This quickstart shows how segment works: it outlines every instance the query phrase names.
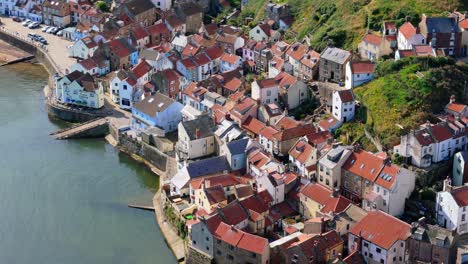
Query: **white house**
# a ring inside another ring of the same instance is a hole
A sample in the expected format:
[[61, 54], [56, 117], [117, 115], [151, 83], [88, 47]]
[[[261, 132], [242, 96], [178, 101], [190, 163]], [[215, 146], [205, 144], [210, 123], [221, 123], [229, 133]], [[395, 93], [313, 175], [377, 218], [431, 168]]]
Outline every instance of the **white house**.
[[468, 183], [468, 150], [464, 150], [464, 151], [459, 152], [454, 155], [453, 165], [452, 176], [452, 182], [453, 186], [460, 186], [466, 183]]
[[147, 63], [151, 65], [155, 70], [156, 71], [163, 71], [167, 69], [173, 69], [174, 67], [174, 63], [170, 60], [166, 54], [160, 51], [153, 49], [143, 49], [139, 54], [140, 59], [145, 59]]
[[69, 49], [69, 56], [78, 58], [85, 59], [92, 57], [94, 53], [97, 49], [98, 48], [98, 44], [92, 40], [93, 39], [89, 37], [85, 37], [81, 39], [80, 39], [73, 44]]
[[274, 43], [274, 42], [278, 41], [281, 35], [278, 31], [273, 30], [268, 24], [258, 24], [256, 27], [252, 28], [249, 32], [249, 38], [254, 40], [257, 41], [265, 41]]
[[181, 111], [183, 107], [182, 104], [160, 93], [156, 93], [155, 95], [149, 96], [134, 104], [132, 111], [132, 126], [138, 130], [142, 130], [147, 128], [156, 127], [162, 130], [166, 133], [168, 133], [176, 130], [179, 123], [182, 119]]
[[279, 84], [277, 80], [272, 78], [268, 79], [264, 79], [259, 81], [257, 80], [253, 82], [251, 86], [252, 94], [252, 99], [256, 100], [260, 100], [261, 104], [265, 104], [276, 103], [278, 102], [279, 94]]
[[335, 118], [341, 122], [345, 123], [350, 121], [354, 118], [355, 110], [355, 104], [354, 95], [351, 89], [347, 90], [335, 91], [333, 94], [332, 113], [334, 118]]
[[267, 190], [270, 195], [273, 199], [272, 205], [273, 204], [278, 204], [284, 201], [285, 195], [285, 182], [283, 178], [280, 173], [274, 173], [273, 175], [269, 174], [265, 171], [260, 175], [260, 176], [256, 177], [257, 189], [258, 192], [263, 192], [261, 191]]
[[127, 73], [123, 70], [119, 70], [114, 72], [110, 75], [109, 88], [111, 94], [111, 98], [114, 103], [120, 104], [120, 86], [123, 81], [128, 77]]
[[307, 142], [307, 138], [303, 137], [298, 140], [289, 151], [289, 159], [290, 169], [298, 174], [303, 177], [309, 178], [308, 168], [313, 165], [317, 164], [317, 149], [315, 148]]
[[412, 164], [419, 167], [427, 167], [434, 163], [449, 159], [451, 157], [457, 152], [466, 149], [468, 145], [468, 137], [465, 132], [468, 126], [467, 124], [457, 121], [445, 121], [435, 124], [428, 123], [421, 125], [419, 129], [402, 136], [400, 144], [394, 147], [394, 152], [403, 157], [410, 159], [411, 163]]
[[137, 91], [137, 81], [131, 76], [127, 74], [127, 76], [119, 85], [119, 92], [120, 102], [119, 104], [121, 109], [130, 109], [133, 107], [133, 103], [137, 101], [138, 101], [138, 99], [136, 95]]
[[194, 159], [209, 155], [214, 154], [215, 150], [215, 139], [214, 134], [215, 128], [213, 120], [207, 115], [203, 115], [194, 120], [184, 121], [180, 122], [178, 126], [178, 131], [177, 154], [179, 160]]
[[90, 74], [77, 71], [73, 71], [73, 72], [61, 78], [57, 79], [56, 84], [56, 97], [59, 102], [69, 104], [84, 106], [92, 108], [101, 108], [104, 104], [104, 90], [102, 84], [95, 82], [94, 78]]
[[84, 73], [89, 73], [90, 75], [97, 76], [102, 76], [107, 74], [110, 70], [110, 63], [109, 61], [102, 58], [92, 57], [91, 58], [85, 59], [74, 64], [70, 66], [70, 71], [76, 71], [74, 70], [80, 71]]
[[459, 235], [463, 234], [468, 233], [468, 185], [457, 187], [452, 187], [450, 181], [445, 179], [443, 191], [437, 193], [436, 208], [436, 218], [440, 226], [441, 226], [450, 230], [455, 230]]
[[220, 61], [221, 61], [220, 70], [222, 73], [234, 70], [240, 68], [241, 68], [242, 62], [242, 58], [239, 56], [233, 54], [225, 53], [221, 56]]
[[359, 250], [367, 263], [381, 263], [385, 264], [402, 263], [407, 263], [407, 240], [411, 235], [411, 226], [408, 224], [392, 216], [377, 210], [370, 212], [353, 227], [350, 230], [348, 234], [348, 252]]
[[401, 216], [404, 212], [406, 199], [408, 199], [414, 189], [416, 177], [414, 172], [408, 170], [392, 164], [391, 164], [384, 167], [375, 181], [372, 187], [372, 191], [365, 196], [362, 203], [362, 207], [368, 211], [375, 209], [380, 210], [394, 216]]
[[158, 8], [163, 11], [168, 11], [172, 6], [172, 0], [153, 0], [151, 1], [156, 8]]
[[407, 21], [407, 22], [403, 24], [400, 28], [398, 32], [397, 41], [399, 50], [411, 50], [413, 47], [413, 45], [419, 45], [426, 44], [426, 41], [424, 36], [420, 33], [418, 28], [414, 27], [411, 23], [412, 22]]
[[374, 79], [375, 64], [369, 61], [359, 62], [353, 62], [349, 61], [346, 65], [346, 73], [345, 86], [348, 90], [368, 82]]
[[304, 82], [293, 76], [285, 72], [280, 72], [275, 78], [279, 84], [280, 99], [283, 103], [285, 107], [290, 110], [298, 107], [305, 102], [308, 98], [308, 91], [307, 86]]

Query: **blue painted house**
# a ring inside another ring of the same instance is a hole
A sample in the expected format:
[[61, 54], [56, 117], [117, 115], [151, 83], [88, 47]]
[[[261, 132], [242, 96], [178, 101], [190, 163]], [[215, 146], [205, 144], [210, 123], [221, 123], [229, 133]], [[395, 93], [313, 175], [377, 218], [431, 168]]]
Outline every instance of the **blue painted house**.
[[134, 104], [132, 111], [132, 126], [138, 130], [143, 130], [150, 127], [156, 127], [162, 130], [166, 133], [177, 130], [178, 125], [182, 118], [181, 111], [184, 105], [160, 93], [156, 93], [155, 95], [146, 97], [146, 98]]
[[228, 162], [231, 167], [232, 171], [236, 171], [241, 170], [246, 168], [246, 163], [247, 155], [246, 157], [247, 148], [249, 144], [249, 138], [241, 138], [243, 139], [234, 140], [227, 143], [223, 145], [223, 151], [222, 149], [223, 154], [225, 154]]

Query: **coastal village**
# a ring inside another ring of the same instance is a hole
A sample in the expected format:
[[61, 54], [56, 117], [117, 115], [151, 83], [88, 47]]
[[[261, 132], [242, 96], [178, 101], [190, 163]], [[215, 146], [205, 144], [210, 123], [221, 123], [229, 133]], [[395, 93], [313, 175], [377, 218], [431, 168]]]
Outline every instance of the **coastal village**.
[[[106, 124], [107, 139], [119, 149], [144, 161], [158, 173], [161, 182], [154, 208], [160, 219], [159, 224], [178, 260], [190, 263], [468, 263], [468, 87], [460, 87], [464, 95], [441, 94], [439, 100], [444, 102], [443, 111], [436, 113], [431, 121], [423, 119], [399, 135], [399, 142], [388, 148], [367, 131], [363, 137], [375, 144], [377, 150], [367, 148], [358, 140], [344, 142], [337, 132], [347, 124], [355, 122], [365, 106], [353, 90], [383, 75], [377, 69], [382, 61], [402, 62], [412, 60], [428, 64], [464, 62], [468, 54], [468, 13], [454, 11], [444, 17], [421, 14], [418, 25], [408, 16], [403, 23], [382, 20], [380, 32], [368, 31], [354, 50], [330, 45], [321, 50], [314, 50], [307, 39], [286, 40], [285, 34], [294, 19], [287, 3], [269, 2], [264, 8], [264, 19], [255, 24], [248, 18], [242, 26], [231, 25], [229, 20], [238, 16], [249, 0], [242, 0], [239, 7], [226, 0], [118, 0], [103, 2], [104, 7], [84, 0], [0, 0], [2, 27], [0, 34], [9, 34], [29, 23], [43, 23], [45, 31], [54, 27], [66, 54], [54, 55], [54, 49], [28, 39], [50, 56], [64, 57], [67, 63], [53, 62], [60, 69], [52, 75], [48, 103], [52, 108], [69, 113], [85, 113], [88, 118], [84, 124]], [[421, 188], [423, 175], [434, 174], [440, 187], [425, 202], [418, 199], [428, 191]], [[66, 133], [83, 133], [79, 125]], [[448, 173], [441, 174], [438, 168], [449, 166]], [[419, 78], [425, 74], [417, 71]]]

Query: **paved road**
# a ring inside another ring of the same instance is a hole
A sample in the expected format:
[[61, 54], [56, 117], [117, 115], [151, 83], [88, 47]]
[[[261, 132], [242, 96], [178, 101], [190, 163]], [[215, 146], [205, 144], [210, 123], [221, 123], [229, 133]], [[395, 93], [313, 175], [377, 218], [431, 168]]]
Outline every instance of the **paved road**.
[[35, 33], [40, 35], [44, 37], [49, 43], [46, 47], [50, 56], [61, 70], [63, 72], [76, 62], [76, 60], [72, 58], [68, 57], [67, 47], [73, 43], [60, 37], [46, 33], [41, 31], [41, 28], [34, 29], [30, 29], [21, 25], [21, 23], [15, 22], [10, 18], [6, 18], [2, 17], [1, 20], [3, 24], [1, 25], [10, 32], [16, 33], [21, 37], [27, 37], [27, 33]]

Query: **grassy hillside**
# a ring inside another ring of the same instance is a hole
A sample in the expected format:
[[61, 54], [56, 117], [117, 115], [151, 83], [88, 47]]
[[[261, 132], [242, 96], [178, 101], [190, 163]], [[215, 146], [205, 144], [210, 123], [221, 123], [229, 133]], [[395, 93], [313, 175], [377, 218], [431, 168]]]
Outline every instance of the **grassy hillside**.
[[342, 136], [353, 139], [359, 136], [356, 132], [364, 127], [381, 141], [387, 147], [391, 147], [399, 143], [399, 136], [411, 129], [428, 120], [434, 120], [432, 115], [442, 112], [449, 99], [450, 95], [454, 94], [459, 102], [464, 102], [463, 94], [466, 80], [468, 80], [468, 66], [456, 65], [453, 60], [444, 58], [409, 58], [399, 61], [387, 61], [379, 63], [376, 70], [377, 79], [365, 85], [355, 89], [355, 93], [363, 105], [357, 115], [356, 122], [344, 127], [339, 131]]
[[[403, 23], [406, 16], [411, 16], [415, 24], [419, 22], [419, 18], [422, 13], [431, 14], [441, 14], [445, 11], [453, 10], [455, 8], [462, 10], [468, 10], [468, 1], [464, 0], [400, 0], [396, 1], [384, 0], [337, 0], [333, 1], [327, 0], [278, 0], [277, 2], [288, 2], [295, 19], [290, 34], [286, 34], [287, 38], [292, 39], [295, 37], [301, 39], [306, 36], [310, 36], [312, 46], [319, 51], [323, 49], [327, 44], [331, 44], [348, 49], [355, 47], [362, 37], [368, 27], [372, 30], [379, 30], [383, 20], [394, 20], [399, 25]], [[269, 0], [250, 0], [249, 4], [242, 12], [237, 22], [240, 23], [246, 17], [250, 17], [254, 18], [254, 23], [262, 19], [264, 15], [264, 8]]]

